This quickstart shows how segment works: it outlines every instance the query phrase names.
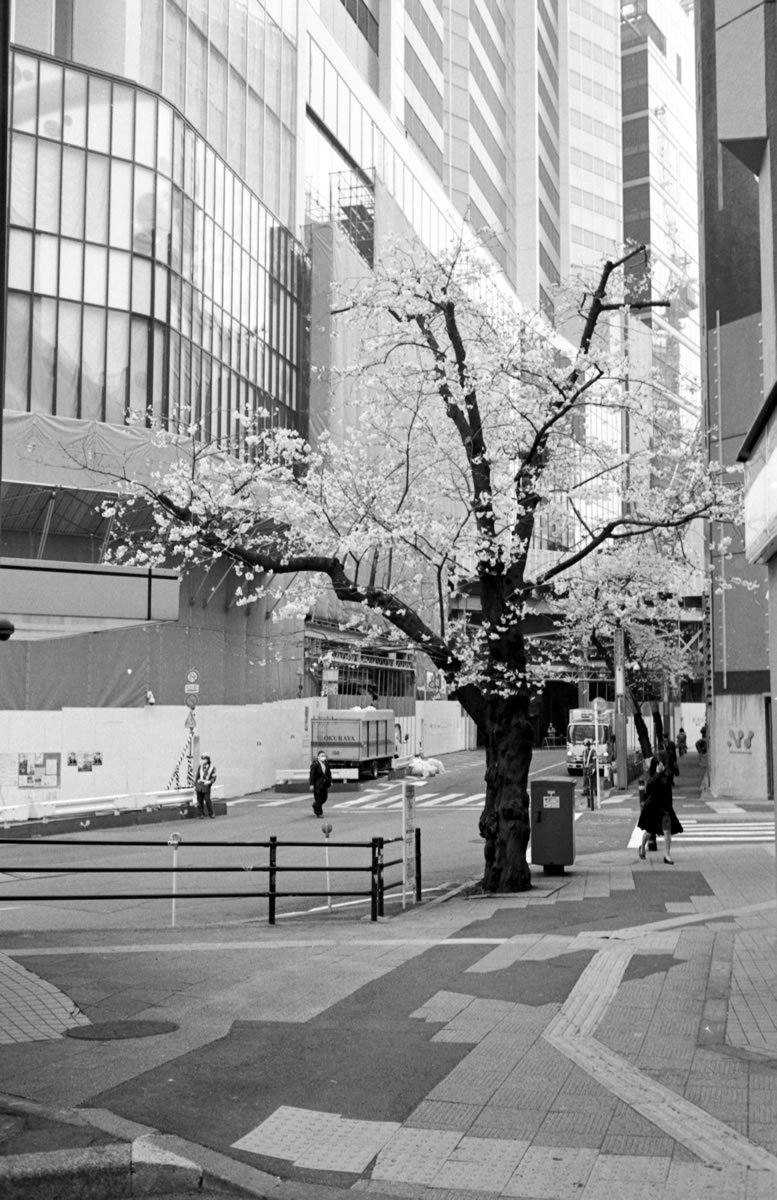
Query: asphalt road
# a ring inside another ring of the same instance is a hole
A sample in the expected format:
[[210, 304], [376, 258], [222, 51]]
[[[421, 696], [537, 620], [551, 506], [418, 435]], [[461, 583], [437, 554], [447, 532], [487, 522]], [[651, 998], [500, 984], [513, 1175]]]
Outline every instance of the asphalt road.
[[[216, 924], [265, 922], [268, 914], [268, 901], [254, 893], [267, 891], [268, 839], [278, 838], [277, 892], [326, 892], [329, 865], [329, 902], [325, 896], [289, 896], [276, 900], [279, 922], [313, 909], [352, 917], [360, 912], [369, 917], [371, 839], [385, 838], [385, 862], [402, 858], [401, 781], [380, 780], [363, 784], [359, 793], [331, 791], [323, 821], [314, 817], [309, 793], [278, 795], [271, 791], [230, 803], [228, 817], [211, 820], [174, 820], [170, 824], [74, 835], [63, 846], [46, 839], [0, 847], [0, 930], [144, 928], [199, 927]], [[476, 750], [447, 756], [445, 772], [417, 785], [416, 825], [421, 829], [423, 891], [426, 897], [477, 878], [482, 868], [483, 843], [477, 829], [484, 796], [484, 755]], [[603, 810], [586, 836], [594, 836], [593, 849], [609, 842], [623, 847], [632, 828]], [[532, 778], [567, 777], [563, 750], [534, 752]], [[182, 838], [176, 857], [179, 868], [198, 868], [178, 876], [173, 904], [171, 836], [176, 832]], [[387, 891], [387, 912], [402, 902], [401, 887]], [[386, 886], [401, 881], [401, 866], [386, 867]], [[231, 896], [196, 898], [206, 891], [232, 892]], [[140, 899], [152, 892], [162, 893], [164, 899]], [[77, 892], [96, 899], [65, 899]], [[111, 872], [91, 874], [94, 867], [109, 867]], [[321, 826], [332, 824], [331, 834], [325, 839]], [[22, 897], [45, 894], [49, 899], [27, 900]], [[20, 866], [36, 868], [34, 873], [19, 871]]]

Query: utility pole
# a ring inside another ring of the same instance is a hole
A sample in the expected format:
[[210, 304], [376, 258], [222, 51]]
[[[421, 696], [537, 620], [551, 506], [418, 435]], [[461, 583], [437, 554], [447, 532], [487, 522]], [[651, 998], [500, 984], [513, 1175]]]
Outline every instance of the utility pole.
[[625, 641], [623, 628], [619, 624], [614, 632], [615, 715], [616, 763], [618, 787], [622, 789], [628, 785], [627, 723], [626, 714], [625, 661]]

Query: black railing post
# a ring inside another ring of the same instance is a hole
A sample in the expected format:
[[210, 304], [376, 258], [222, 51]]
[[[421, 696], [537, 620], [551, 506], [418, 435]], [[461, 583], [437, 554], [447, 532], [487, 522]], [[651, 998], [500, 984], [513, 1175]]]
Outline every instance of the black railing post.
[[271, 925], [275, 925], [276, 911], [276, 876], [277, 854], [277, 837], [271, 836], [269, 839], [269, 869], [268, 892], [268, 920]]
[[384, 915], [384, 877], [383, 873], [384, 851], [384, 838], [375, 839], [377, 843], [377, 888], [378, 916], [382, 918]]
[[371, 921], [376, 922], [379, 914], [378, 893], [378, 862], [379, 856], [382, 846], [382, 839], [373, 837], [371, 847], [371, 890], [370, 894], [371, 904], [371, 910], [370, 917]]
[[415, 900], [419, 903], [422, 899], [422, 866], [421, 843], [421, 831], [420, 827], [416, 827], [415, 832]]

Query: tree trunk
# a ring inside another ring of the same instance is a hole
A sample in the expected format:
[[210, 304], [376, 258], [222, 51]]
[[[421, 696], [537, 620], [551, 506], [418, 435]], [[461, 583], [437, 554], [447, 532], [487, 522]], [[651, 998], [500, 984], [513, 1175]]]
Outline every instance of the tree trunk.
[[525, 858], [530, 834], [528, 778], [532, 755], [533, 733], [528, 716], [528, 697], [517, 696], [503, 699], [493, 698], [487, 702], [481, 721], [481, 730], [486, 740], [486, 796], [484, 809], [479, 822], [479, 830], [485, 841], [484, 853], [485, 867], [482, 886], [486, 892], [519, 892], [531, 889], [531, 872]]
[[649, 731], [641, 711], [641, 708], [633, 691], [629, 690], [629, 693], [634, 715], [635, 730], [637, 734], [643, 759], [647, 761], [652, 757], [652, 748]]

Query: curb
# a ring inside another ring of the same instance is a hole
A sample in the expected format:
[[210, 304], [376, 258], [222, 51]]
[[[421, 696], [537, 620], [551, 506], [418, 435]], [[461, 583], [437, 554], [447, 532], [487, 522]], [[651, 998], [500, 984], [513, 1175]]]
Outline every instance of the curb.
[[5, 1200], [118, 1200], [125, 1197], [140, 1197], [201, 1190], [204, 1172], [200, 1166], [157, 1144], [150, 1134], [131, 1142], [118, 1142], [99, 1147], [43, 1152], [0, 1157], [0, 1192]]
[[199, 1163], [177, 1151], [164, 1136], [152, 1129], [123, 1120], [104, 1110], [59, 1109], [13, 1096], [0, 1094], [0, 1112], [42, 1118], [60, 1127], [88, 1128], [106, 1133], [115, 1139], [103, 1145], [4, 1155], [0, 1155], [0, 1194], [4, 1200], [121, 1200], [125, 1197], [139, 1197], [197, 1191], [203, 1187], [204, 1173]]

